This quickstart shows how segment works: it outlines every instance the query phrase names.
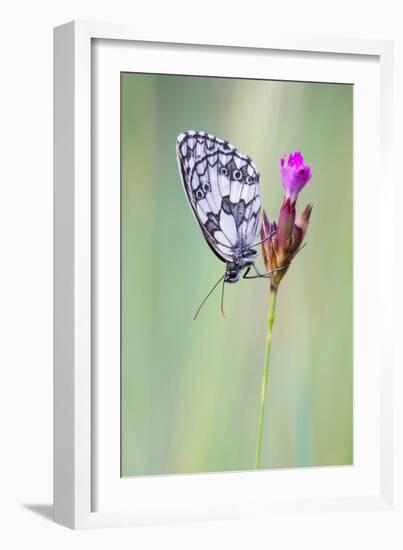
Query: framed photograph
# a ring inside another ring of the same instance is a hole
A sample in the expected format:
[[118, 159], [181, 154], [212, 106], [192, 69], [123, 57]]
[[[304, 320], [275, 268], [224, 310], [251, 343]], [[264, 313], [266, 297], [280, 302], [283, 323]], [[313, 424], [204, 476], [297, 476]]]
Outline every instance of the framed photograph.
[[390, 42], [278, 36], [224, 42], [216, 37], [148, 36], [125, 25], [73, 22], [54, 29], [55, 79], [55, 465], [54, 476], [55, 522], [74, 528], [238, 518], [305, 511], [309, 502], [310, 511], [385, 510], [395, 514], [393, 381], [395, 316], [385, 290], [396, 285], [392, 257], [397, 245], [393, 238], [394, 183], [388, 175], [392, 153], [392, 46]]

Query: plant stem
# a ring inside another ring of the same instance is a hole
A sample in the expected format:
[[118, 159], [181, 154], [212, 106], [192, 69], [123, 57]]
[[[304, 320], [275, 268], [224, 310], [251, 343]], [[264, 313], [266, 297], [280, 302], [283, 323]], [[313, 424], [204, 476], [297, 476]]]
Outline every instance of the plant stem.
[[263, 426], [265, 403], [266, 399], [268, 375], [269, 369], [270, 353], [273, 325], [275, 317], [275, 311], [278, 287], [274, 287], [271, 291], [270, 296], [267, 321], [267, 327], [266, 346], [264, 362], [264, 369], [262, 387], [259, 419], [258, 426], [258, 433], [255, 464], [255, 469], [260, 469], [260, 459], [262, 440]]

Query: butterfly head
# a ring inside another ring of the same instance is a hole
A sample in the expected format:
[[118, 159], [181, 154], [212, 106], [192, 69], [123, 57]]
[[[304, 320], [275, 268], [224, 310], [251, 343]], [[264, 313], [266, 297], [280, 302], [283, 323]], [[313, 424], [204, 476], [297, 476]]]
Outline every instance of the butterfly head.
[[233, 262], [227, 262], [224, 281], [228, 283], [235, 283], [239, 281], [242, 271], [247, 268], [251, 266], [255, 263], [255, 259], [258, 253], [253, 249], [249, 249], [244, 251], [242, 255], [234, 260]]
[[226, 269], [224, 281], [227, 283], [235, 283], [239, 281], [240, 277], [240, 270], [238, 267], [232, 266], [229, 264]]

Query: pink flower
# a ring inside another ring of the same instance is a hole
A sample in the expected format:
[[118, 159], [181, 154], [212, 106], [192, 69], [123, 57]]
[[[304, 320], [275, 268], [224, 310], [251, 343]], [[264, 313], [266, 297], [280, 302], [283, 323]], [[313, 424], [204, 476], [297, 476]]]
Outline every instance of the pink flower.
[[298, 151], [288, 156], [288, 160], [284, 155], [280, 161], [280, 165], [281, 177], [286, 199], [290, 199], [290, 203], [294, 204], [297, 198], [299, 193], [312, 177], [312, 170], [310, 165], [305, 163], [302, 154]]
[[278, 223], [270, 223], [264, 210], [261, 232], [263, 258], [267, 271], [272, 271], [270, 278], [271, 288], [276, 289], [287, 271], [292, 260], [301, 247], [309, 224], [312, 208], [309, 203], [297, 218], [295, 204], [299, 193], [312, 176], [312, 168], [305, 163], [300, 151], [289, 155], [288, 162], [284, 156], [280, 161], [281, 167], [281, 177], [285, 195], [279, 214]]

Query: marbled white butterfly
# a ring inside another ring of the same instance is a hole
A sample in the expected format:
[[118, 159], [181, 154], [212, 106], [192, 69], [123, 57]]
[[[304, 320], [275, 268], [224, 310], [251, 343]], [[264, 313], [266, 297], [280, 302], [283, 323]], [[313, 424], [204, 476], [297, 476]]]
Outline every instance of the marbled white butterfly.
[[[255, 265], [257, 251], [252, 248], [258, 232], [261, 206], [259, 174], [250, 157], [241, 152], [227, 141], [202, 131], [189, 130], [180, 134], [177, 139], [176, 147], [179, 170], [186, 194], [197, 221], [209, 246], [218, 258], [226, 264], [225, 273], [214, 286], [197, 311], [195, 317], [206, 300], [219, 283], [223, 280], [221, 308], [223, 314], [223, 298], [224, 284], [239, 282], [241, 272], [245, 270], [243, 278], [265, 277], [269, 274], [260, 274]], [[247, 277], [252, 266], [258, 275]]]

